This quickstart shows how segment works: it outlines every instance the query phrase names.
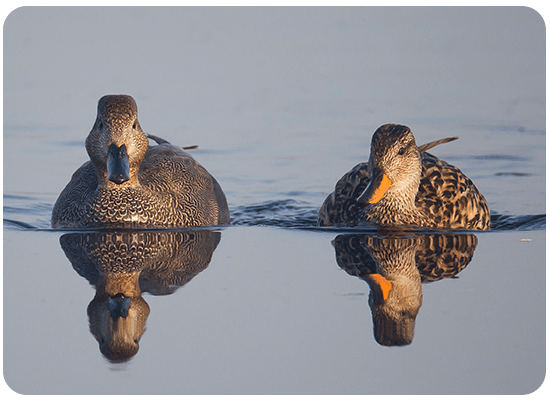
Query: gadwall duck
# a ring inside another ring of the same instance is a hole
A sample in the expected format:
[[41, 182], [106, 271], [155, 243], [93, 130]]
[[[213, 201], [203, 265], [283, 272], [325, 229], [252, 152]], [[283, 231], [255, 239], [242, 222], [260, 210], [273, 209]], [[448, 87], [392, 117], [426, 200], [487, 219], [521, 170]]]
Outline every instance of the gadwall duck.
[[[189, 227], [208, 225], [229, 224], [230, 218], [226, 198], [219, 184], [206, 170], [181, 148], [174, 146], [162, 139], [143, 133], [137, 118], [137, 105], [133, 98], [127, 95], [106, 95], [99, 100], [96, 121], [85, 143], [90, 160], [81, 166], [73, 175], [71, 180], [60, 195], [53, 209], [51, 223], [52, 227], [142, 228]], [[149, 145], [149, 137], [157, 142], [156, 146]]]
[[341, 178], [336, 184], [335, 191], [326, 198], [318, 214], [318, 226], [329, 226], [338, 224], [353, 226], [363, 224], [384, 227], [410, 226], [416, 227], [487, 230], [490, 224], [490, 214], [487, 202], [471, 180], [457, 168], [426, 152], [429, 148], [458, 138], [449, 138], [436, 141], [417, 147], [413, 134], [407, 126], [391, 124], [386, 124], [377, 129], [372, 138], [369, 162], [359, 164]]

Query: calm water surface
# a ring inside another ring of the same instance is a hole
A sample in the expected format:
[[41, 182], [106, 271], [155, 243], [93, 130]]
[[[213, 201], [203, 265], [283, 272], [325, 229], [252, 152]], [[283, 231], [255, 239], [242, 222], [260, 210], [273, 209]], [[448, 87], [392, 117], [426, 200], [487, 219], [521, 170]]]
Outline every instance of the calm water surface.
[[[538, 389], [546, 375], [545, 252], [545, 52], [543, 19], [529, 8], [174, 9], [26, 8], [13, 11], [4, 24], [3, 249], [4, 253], [4, 380], [15, 393], [33, 394], [527, 394]], [[200, 145], [190, 153], [216, 177], [226, 193], [232, 214], [232, 226], [212, 229], [142, 232], [53, 231], [48, 225], [53, 204], [73, 172], [88, 159], [83, 142], [93, 123], [97, 99], [107, 93], [127, 93], [136, 97], [142, 129], [183, 146]], [[409, 232], [389, 235], [367, 229], [316, 229], [316, 212], [338, 179], [356, 164], [367, 159], [372, 131], [388, 121], [410, 125], [419, 144], [447, 136], [461, 136], [461, 140], [435, 148], [434, 153], [465, 171], [486, 197], [494, 217], [490, 232]], [[113, 336], [106, 327], [109, 289], [114, 287], [132, 294], [131, 312]], [[383, 278], [393, 286], [385, 301]], [[117, 253], [131, 256], [114, 262]]]

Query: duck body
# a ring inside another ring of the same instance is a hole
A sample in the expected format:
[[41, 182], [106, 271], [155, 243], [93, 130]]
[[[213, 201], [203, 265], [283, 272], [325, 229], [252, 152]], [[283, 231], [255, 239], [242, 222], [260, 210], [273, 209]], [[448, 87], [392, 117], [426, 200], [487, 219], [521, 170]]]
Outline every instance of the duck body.
[[401, 125], [387, 124], [379, 128], [373, 136], [369, 161], [357, 165], [337, 182], [334, 192], [327, 197], [318, 213], [318, 225], [323, 226], [341, 225], [354, 226], [363, 224], [384, 227], [394, 227], [401, 226], [449, 229], [465, 229], [484, 230], [489, 229], [490, 214], [487, 202], [471, 180], [456, 167], [425, 151], [433, 146], [455, 138], [445, 139], [418, 147], [409, 128]]
[[82, 165], [73, 175], [71, 180], [59, 196], [52, 213], [51, 227], [98, 228], [166, 228], [229, 224], [229, 212], [225, 196], [218, 182], [204, 168], [182, 149], [161, 139], [153, 138], [161, 144], [154, 146], [149, 145], [148, 138], [137, 122], [137, 105], [129, 95], [108, 95], [99, 100], [96, 122], [86, 141], [86, 147], [91, 160]]

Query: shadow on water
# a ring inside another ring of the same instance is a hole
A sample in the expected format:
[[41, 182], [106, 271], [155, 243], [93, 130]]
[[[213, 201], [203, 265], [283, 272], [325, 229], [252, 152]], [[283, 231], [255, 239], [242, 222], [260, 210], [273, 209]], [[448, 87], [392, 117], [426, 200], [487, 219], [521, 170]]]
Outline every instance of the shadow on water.
[[[472, 231], [451, 231], [431, 232], [421, 229], [411, 230], [404, 232], [384, 232], [370, 226], [317, 228], [317, 209], [309, 204], [292, 200], [283, 200], [239, 207], [232, 210], [232, 225], [257, 225], [327, 231], [338, 234], [332, 242], [336, 255], [337, 264], [350, 275], [355, 276], [367, 282], [370, 288], [369, 305], [372, 315], [374, 335], [376, 341], [383, 346], [402, 346], [412, 343], [416, 318], [422, 304], [422, 284], [449, 278], [457, 278], [458, 273], [467, 267], [473, 257], [478, 241]], [[545, 214], [516, 216], [493, 213], [491, 217], [491, 231], [517, 231], [544, 230], [546, 221]]]
[[[317, 208], [306, 202], [291, 200], [280, 200], [232, 208], [232, 226], [264, 226], [333, 232], [337, 235], [332, 242], [335, 251], [337, 264], [350, 275], [365, 281], [370, 289], [368, 305], [371, 309], [375, 341], [384, 346], [402, 346], [412, 343], [416, 318], [422, 305], [422, 284], [455, 277], [471, 262], [478, 240], [472, 231], [428, 231], [422, 230], [382, 231], [372, 227], [317, 227]], [[110, 362], [119, 363], [129, 360], [137, 353], [150, 309], [142, 294], [170, 295], [207, 267], [222, 235], [205, 227], [200, 229], [141, 231], [73, 231], [60, 236], [60, 244], [75, 271], [96, 288], [96, 294], [87, 309], [91, 332], [98, 342], [101, 352]], [[19, 230], [54, 231], [48, 227], [40, 228], [51, 209], [42, 205], [37, 207], [27, 200], [28, 214], [23, 207], [4, 207], [4, 215], [41, 218], [36, 225], [16, 219], [4, 218], [4, 225]], [[491, 214], [491, 231], [530, 230], [545, 230], [545, 215], [514, 216]]]
[[433, 282], [448, 278], [455, 278], [471, 261], [478, 242], [474, 234], [420, 234], [408, 235], [395, 233], [383, 236], [360, 234], [351, 234], [339, 235], [332, 241], [335, 251], [337, 264], [350, 275], [355, 276], [367, 282], [370, 288], [368, 303], [372, 314], [374, 336], [376, 341], [383, 346], [400, 346], [412, 344], [416, 318], [422, 305], [423, 294], [422, 283]]
[[187, 231], [166, 231], [158, 232], [138, 231], [81, 233], [64, 234], [60, 238], [61, 246], [76, 272], [87, 280], [96, 290], [95, 296], [87, 308], [91, 332], [98, 342], [102, 354], [112, 363], [126, 362], [138, 352], [140, 339], [145, 330], [145, 324], [150, 312], [149, 306], [142, 296], [145, 292], [155, 295], [170, 295], [202, 271], [207, 268], [221, 237], [221, 233], [204, 230], [189, 230]]

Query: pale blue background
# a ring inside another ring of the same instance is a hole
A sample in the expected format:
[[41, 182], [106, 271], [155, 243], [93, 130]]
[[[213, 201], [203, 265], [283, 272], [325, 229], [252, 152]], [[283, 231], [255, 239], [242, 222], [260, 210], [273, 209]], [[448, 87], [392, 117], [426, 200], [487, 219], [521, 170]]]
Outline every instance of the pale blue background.
[[472, 263], [455, 279], [424, 285], [424, 302], [417, 319], [414, 342], [406, 348], [383, 348], [374, 341], [366, 284], [338, 268], [331, 243], [337, 232], [242, 226], [226, 228], [209, 267], [172, 296], [145, 296], [152, 309], [137, 357], [124, 366], [113, 367], [104, 360], [88, 327], [86, 308], [95, 290], [75, 272], [59, 246], [60, 233], [48, 230], [51, 208], [74, 170], [88, 159], [83, 143], [94, 121], [97, 100], [106, 93], [130, 93], [138, 102], [140, 123], [144, 130], [180, 145], [200, 145], [192, 154], [220, 181], [232, 210], [276, 200], [293, 200], [309, 213], [315, 212], [341, 175], [368, 157], [370, 136], [377, 127], [388, 122], [409, 124], [420, 144], [453, 134], [462, 138], [433, 152], [463, 169], [485, 195], [493, 212], [511, 216], [545, 213], [545, 23], [539, 14], [530, 8], [19, 8], [4, 22], [4, 217], [29, 224], [40, 231], [4, 224], [4, 377], [13, 390], [23, 393], [230, 394], [523, 394], [537, 390], [545, 375], [545, 230], [478, 233], [479, 244]]

